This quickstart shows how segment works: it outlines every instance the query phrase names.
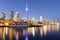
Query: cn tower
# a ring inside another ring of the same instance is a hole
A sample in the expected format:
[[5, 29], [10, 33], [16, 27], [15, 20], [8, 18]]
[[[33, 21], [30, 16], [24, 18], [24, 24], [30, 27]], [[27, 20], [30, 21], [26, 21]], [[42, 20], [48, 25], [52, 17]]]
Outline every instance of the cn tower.
[[28, 6], [28, 2], [26, 2], [26, 10], [25, 8], [26, 12], [26, 18], [28, 21], [28, 9], [29, 11]]

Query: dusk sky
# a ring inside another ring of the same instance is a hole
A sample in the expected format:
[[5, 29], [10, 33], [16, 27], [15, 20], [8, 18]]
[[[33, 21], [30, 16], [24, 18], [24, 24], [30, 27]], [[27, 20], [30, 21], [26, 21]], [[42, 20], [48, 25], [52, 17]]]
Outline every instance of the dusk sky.
[[[0, 15], [1, 15], [2, 12], [5, 11], [8, 19], [9, 15], [9, 14], [11, 10], [13, 10], [15, 15], [16, 13], [14, 12], [19, 11], [20, 12], [20, 16], [23, 17], [27, 16], [26, 15], [25, 9], [26, 7], [26, 2], [28, 2], [28, 5], [29, 11], [28, 15], [30, 18], [35, 17], [37, 19], [39, 19], [39, 16], [43, 16], [41, 17], [52, 20], [56, 19], [54, 20], [59, 20], [60, 18], [60, 0], [0, 0]], [[1, 17], [2, 16], [0, 16], [0, 17]]]

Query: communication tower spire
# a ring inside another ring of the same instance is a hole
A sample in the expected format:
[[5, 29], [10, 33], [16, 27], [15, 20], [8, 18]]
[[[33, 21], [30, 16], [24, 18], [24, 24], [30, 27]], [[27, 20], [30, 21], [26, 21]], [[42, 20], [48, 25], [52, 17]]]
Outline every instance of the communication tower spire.
[[26, 2], [26, 10], [25, 8], [26, 12], [26, 18], [28, 21], [28, 2]]

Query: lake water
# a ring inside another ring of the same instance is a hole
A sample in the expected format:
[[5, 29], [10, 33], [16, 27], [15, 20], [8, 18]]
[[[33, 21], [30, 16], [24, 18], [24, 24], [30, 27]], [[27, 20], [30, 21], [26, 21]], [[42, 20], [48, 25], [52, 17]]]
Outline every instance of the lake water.
[[58, 25], [47, 25], [49, 26], [37, 27], [31, 27], [24, 29], [26, 28], [14, 28], [4, 27], [0, 27], [0, 40], [60, 40], [60, 26]]

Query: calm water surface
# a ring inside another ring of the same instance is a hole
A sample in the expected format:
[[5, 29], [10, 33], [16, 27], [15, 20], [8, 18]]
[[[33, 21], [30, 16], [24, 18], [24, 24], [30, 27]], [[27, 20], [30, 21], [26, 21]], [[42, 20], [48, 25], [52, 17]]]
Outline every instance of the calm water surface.
[[5, 28], [1, 27], [0, 28], [0, 40], [60, 40], [60, 26], [58, 25], [49, 25], [47, 26], [39, 27], [35, 27], [23, 28], [15, 28], [3, 27]]

